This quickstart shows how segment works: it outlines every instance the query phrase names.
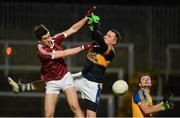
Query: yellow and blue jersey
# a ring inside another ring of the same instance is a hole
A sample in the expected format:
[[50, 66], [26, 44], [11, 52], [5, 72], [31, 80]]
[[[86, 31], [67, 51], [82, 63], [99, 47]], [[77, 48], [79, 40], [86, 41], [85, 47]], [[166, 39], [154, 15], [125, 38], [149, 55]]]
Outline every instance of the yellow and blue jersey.
[[114, 48], [111, 46], [106, 45], [103, 38], [102, 34], [98, 31], [100, 30], [95, 30], [97, 31], [92, 32], [92, 39], [96, 41], [92, 44], [97, 46], [89, 50], [85, 61], [84, 67], [82, 73], [85, 78], [91, 81], [101, 83], [104, 81], [105, 72], [107, 67], [109, 66], [115, 54]]
[[[147, 116], [147, 115], [143, 114], [143, 113], [139, 106], [138, 105], [144, 102], [147, 102], [149, 106], [152, 106], [153, 105], [152, 100], [152, 99], [151, 95], [150, 95], [146, 93], [144, 92], [146, 91], [140, 90], [139, 90], [135, 92], [132, 99], [132, 109], [133, 117], [143, 117]], [[148, 114], [148, 115], [149, 116], [147, 117], [152, 116], [152, 114]]]

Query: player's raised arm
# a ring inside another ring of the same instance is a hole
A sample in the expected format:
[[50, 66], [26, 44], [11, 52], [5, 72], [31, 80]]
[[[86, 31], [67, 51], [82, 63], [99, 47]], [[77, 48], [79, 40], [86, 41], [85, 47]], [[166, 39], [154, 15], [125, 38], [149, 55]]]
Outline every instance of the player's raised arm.
[[85, 17], [70, 27], [68, 30], [64, 31], [64, 33], [65, 33], [67, 37], [77, 32], [80, 28], [84, 26], [84, 25], [88, 19]]
[[[92, 13], [95, 9], [95, 7], [93, 7], [89, 9], [86, 14], [84, 18], [83, 18], [79, 21], [74, 24], [68, 29], [65, 31], [63, 32], [66, 34], [66, 38], [67, 37], [77, 32], [77, 31], [83, 27], [88, 20], [88, 18]], [[59, 35], [58, 33], [57, 35]]]

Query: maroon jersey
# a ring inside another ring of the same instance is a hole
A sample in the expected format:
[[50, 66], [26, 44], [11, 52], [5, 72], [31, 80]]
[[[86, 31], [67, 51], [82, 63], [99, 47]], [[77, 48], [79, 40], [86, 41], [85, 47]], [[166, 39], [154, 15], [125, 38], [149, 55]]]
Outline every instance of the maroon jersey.
[[37, 54], [39, 58], [42, 65], [41, 68], [41, 80], [49, 81], [52, 80], [58, 80], [62, 79], [64, 75], [68, 72], [67, 65], [66, 67], [65, 60], [63, 58], [53, 59], [52, 60], [53, 54], [53, 52], [58, 50], [62, 50], [61, 44], [62, 40], [66, 37], [65, 36], [64, 34], [60, 34], [60, 35], [55, 36], [57, 37], [52, 37], [52, 44], [54, 44], [50, 47], [39, 44], [38, 43], [38, 47]]

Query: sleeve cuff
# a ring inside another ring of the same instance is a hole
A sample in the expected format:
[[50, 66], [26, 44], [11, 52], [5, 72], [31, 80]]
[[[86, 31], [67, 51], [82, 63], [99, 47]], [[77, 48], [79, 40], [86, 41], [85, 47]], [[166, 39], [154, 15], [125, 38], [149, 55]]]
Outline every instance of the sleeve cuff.
[[54, 59], [55, 57], [55, 50], [53, 50], [52, 53], [51, 59]]
[[63, 33], [63, 34], [66, 39], [67, 35], [64, 31]]

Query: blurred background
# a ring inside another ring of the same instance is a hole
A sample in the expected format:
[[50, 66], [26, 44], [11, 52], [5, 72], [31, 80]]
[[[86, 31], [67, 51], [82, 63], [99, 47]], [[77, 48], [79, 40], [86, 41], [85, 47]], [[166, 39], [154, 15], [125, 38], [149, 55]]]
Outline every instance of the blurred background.
[[[99, 15], [101, 19], [101, 31], [105, 34], [108, 30], [113, 28], [119, 30], [124, 39], [116, 47], [116, 56], [112, 62], [111, 66], [107, 70], [106, 79], [105, 81], [98, 113], [98, 116], [105, 117], [124, 116], [131, 116], [131, 102], [132, 92], [137, 89], [137, 75], [141, 72], [147, 72], [151, 75], [153, 84], [152, 93], [154, 103], [159, 102], [163, 96], [170, 92], [172, 92], [175, 96], [175, 108], [170, 111], [157, 113], [155, 116], [180, 116], [179, 110], [180, 108], [180, 87], [178, 84], [180, 81], [180, 35], [179, 31], [180, 23], [180, 6], [176, 0], [167, 0], [163, 1], [159, 0], [144, 0], [143, 2], [139, 0], [134, 1], [126, 0], [113, 1], [91, 0], [63, 0], [57, 1], [53, 0], [49, 1], [34, 0], [2, 0], [0, 3], [0, 107], [0, 117], [15, 116], [24, 116], [28, 117], [35, 116], [43, 116], [44, 93], [24, 93], [17, 95], [12, 93], [10, 87], [7, 82], [7, 77], [10, 76], [17, 82], [20, 78], [23, 83], [31, 82], [39, 79], [40, 63], [36, 55], [37, 41], [34, 36], [32, 31], [34, 26], [41, 24], [45, 24], [53, 35], [57, 33], [62, 32], [67, 29], [76, 22], [85, 16], [86, 12], [92, 5], [96, 5], [96, 9], [95, 14]], [[89, 43], [91, 36], [87, 26], [84, 26], [79, 32], [68, 38], [62, 43], [64, 49]], [[86, 52], [82, 52], [74, 56], [65, 58], [67, 64], [71, 72], [73, 73], [81, 71]], [[121, 96], [117, 96], [113, 95], [111, 88], [113, 82], [119, 79], [123, 79], [127, 81], [129, 85], [129, 91], [125, 94]], [[57, 107], [55, 116], [73, 116], [73, 115], [69, 108], [63, 95], [60, 95], [60, 100]], [[13, 53], [8, 54], [9, 51]]]

